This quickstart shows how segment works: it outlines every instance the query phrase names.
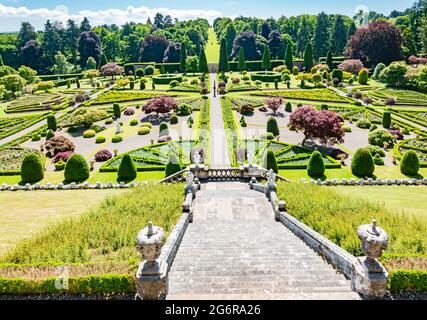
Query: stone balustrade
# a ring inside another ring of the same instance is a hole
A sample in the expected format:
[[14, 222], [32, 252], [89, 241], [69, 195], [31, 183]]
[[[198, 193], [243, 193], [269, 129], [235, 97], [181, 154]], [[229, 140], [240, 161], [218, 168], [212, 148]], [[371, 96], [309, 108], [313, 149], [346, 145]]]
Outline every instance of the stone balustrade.
[[126, 189], [133, 188], [140, 185], [147, 184], [149, 182], [145, 182], [137, 183], [138, 182], [127, 183], [127, 184], [123, 182], [117, 183], [108, 182], [110, 183], [104, 183], [98, 182], [94, 184], [91, 184], [87, 182], [78, 184], [74, 182], [73, 183], [67, 184], [61, 183], [57, 184], [53, 184], [49, 183], [43, 184], [37, 183], [32, 185], [28, 183], [24, 185], [17, 185], [19, 184], [10, 185], [3, 183], [0, 187], [0, 191], [29, 191], [52, 190], [74, 190], [97, 189]]

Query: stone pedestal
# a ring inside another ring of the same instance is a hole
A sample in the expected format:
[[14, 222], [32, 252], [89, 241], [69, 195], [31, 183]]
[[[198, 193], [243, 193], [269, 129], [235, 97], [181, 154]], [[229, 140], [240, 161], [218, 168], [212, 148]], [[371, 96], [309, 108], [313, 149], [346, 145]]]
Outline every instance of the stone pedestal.
[[354, 265], [354, 275], [352, 280], [352, 284], [353, 290], [359, 293], [363, 296], [370, 299], [380, 299], [384, 297], [386, 293], [387, 284], [388, 278], [388, 273], [384, 267], [377, 260], [369, 261], [368, 257], [359, 257]]
[[168, 288], [167, 269], [166, 263], [158, 259], [160, 255], [164, 236], [164, 232], [162, 228], [154, 226], [149, 222], [148, 226], [140, 231], [137, 236], [137, 250], [141, 253], [143, 260], [140, 264], [136, 275], [137, 293], [136, 298], [143, 300], [161, 300], [166, 298]]
[[192, 164], [190, 167], [190, 171], [193, 173], [196, 178], [201, 179], [206, 179], [208, 176], [208, 167], [202, 164]]
[[377, 226], [377, 221], [373, 219], [372, 223], [360, 226], [358, 230], [358, 236], [361, 242], [361, 250], [365, 257], [359, 257], [353, 265], [352, 289], [368, 299], [382, 299], [386, 293], [388, 277], [389, 276], [387, 271], [377, 259], [387, 247], [388, 243], [388, 236], [386, 232]]

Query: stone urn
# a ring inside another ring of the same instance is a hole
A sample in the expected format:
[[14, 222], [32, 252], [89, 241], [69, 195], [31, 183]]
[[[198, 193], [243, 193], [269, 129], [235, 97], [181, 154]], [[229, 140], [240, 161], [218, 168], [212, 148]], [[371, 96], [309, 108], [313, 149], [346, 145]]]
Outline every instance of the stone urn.
[[354, 276], [352, 280], [353, 289], [369, 299], [378, 299], [383, 298], [386, 293], [387, 282], [388, 278], [388, 272], [377, 259], [381, 256], [383, 251], [387, 249], [389, 236], [387, 234], [382, 228], [378, 227], [377, 221], [373, 220], [371, 224], [363, 225], [359, 227], [357, 232], [361, 243], [361, 251], [365, 256], [358, 258], [354, 264]]
[[137, 298], [144, 300], [160, 300], [165, 298], [167, 293], [167, 281], [166, 264], [158, 260], [160, 256], [165, 236], [163, 229], [154, 225], [150, 221], [147, 226], [139, 232], [137, 236], [137, 249], [141, 254], [143, 260], [140, 264], [136, 275], [137, 289]]

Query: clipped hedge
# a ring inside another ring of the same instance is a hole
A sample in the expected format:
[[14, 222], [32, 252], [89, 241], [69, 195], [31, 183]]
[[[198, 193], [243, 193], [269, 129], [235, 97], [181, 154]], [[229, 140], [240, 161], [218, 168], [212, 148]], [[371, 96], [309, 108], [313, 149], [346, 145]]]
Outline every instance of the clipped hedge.
[[[262, 68], [262, 61], [260, 60], [258, 61], [246, 61], [246, 66], [245, 70], [248, 71], [261, 71], [266, 70]], [[230, 62], [229, 63], [229, 67], [230, 71], [236, 72], [239, 71], [238, 61], [232, 61]], [[284, 64], [284, 60], [272, 60], [271, 63], [271, 69], [280, 66]]]
[[44, 168], [41, 160], [39, 155], [35, 153], [30, 153], [25, 156], [25, 157], [22, 163], [21, 170], [21, 178], [24, 183], [32, 183], [41, 181], [44, 177]]
[[21, 278], [0, 278], [0, 294], [5, 295], [15, 295], [19, 296], [23, 295], [40, 294], [45, 294], [90, 295], [120, 294], [127, 293], [131, 294], [135, 293], [135, 281], [133, 276], [125, 275], [106, 274], [104, 275], [93, 275], [81, 277], [72, 277], [68, 278], [68, 289], [57, 289], [55, 286], [56, 277], [51, 277], [41, 280], [32, 280]]
[[86, 160], [82, 155], [78, 154], [74, 154], [68, 159], [65, 167], [64, 176], [66, 182], [82, 182], [88, 179], [90, 174], [89, 168], [88, 164]]
[[256, 72], [258, 73], [254, 73], [251, 75], [251, 79], [252, 81], [256, 81], [258, 80], [264, 82], [268, 82], [273, 83], [276, 81], [281, 81], [281, 77], [282, 77], [281, 73], [273, 72], [266, 72], [268, 73], [262, 72]]
[[168, 85], [173, 81], [178, 81], [180, 84], [182, 81], [182, 76], [180, 75], [160, 75], [152, 78], [153, 83], [159, 85]]
[[129, 154], [125, 154], [123, 157], [118, 170], [118, 181], [125, 181], [125, 182], [134, 180], [137, 176], [137, 171], [134, 162]]
[[397, 270], [391, 270], [389, 274], [389, 278], [388, 287], [391, 292], [396, 293], [409, 291], [420, 292], [427, 292], [427, 270], [408, 270], [401, 269]]

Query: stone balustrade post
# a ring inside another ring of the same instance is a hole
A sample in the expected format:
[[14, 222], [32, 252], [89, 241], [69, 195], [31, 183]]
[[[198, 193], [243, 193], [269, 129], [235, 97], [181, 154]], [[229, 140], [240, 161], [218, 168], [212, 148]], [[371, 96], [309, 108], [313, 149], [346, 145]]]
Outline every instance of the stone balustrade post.
[[159, 259], [164, 238], [164, 232], [162, 228], [153, 225], [150, 221], [147, 226], [139, 232], [137, 236], [137, 249], [141, 254], [143, 259], [139, 266], [136, 276], [137, 292], [136, 299], [147, 300], [164, 300], [167, 294], [168, 288], [167, 267], [167, 263]]
[[361, 242], [361, 251], [365, 256], [357, 258], [353, 265], [354, 271], [352, 282], [352, 289], [366, 298], [373, 299], [382, 299], [386, 293], [387, 283], [389, 274], [382, 264], [376, 259], [381, 256], [383, 251], [387, 248], [388, 242], [388, 235], [384, 230], [377, 226], [377, 221], [373, 219], [372, 223], [360, 226], [358, 230], [358, 236]]

